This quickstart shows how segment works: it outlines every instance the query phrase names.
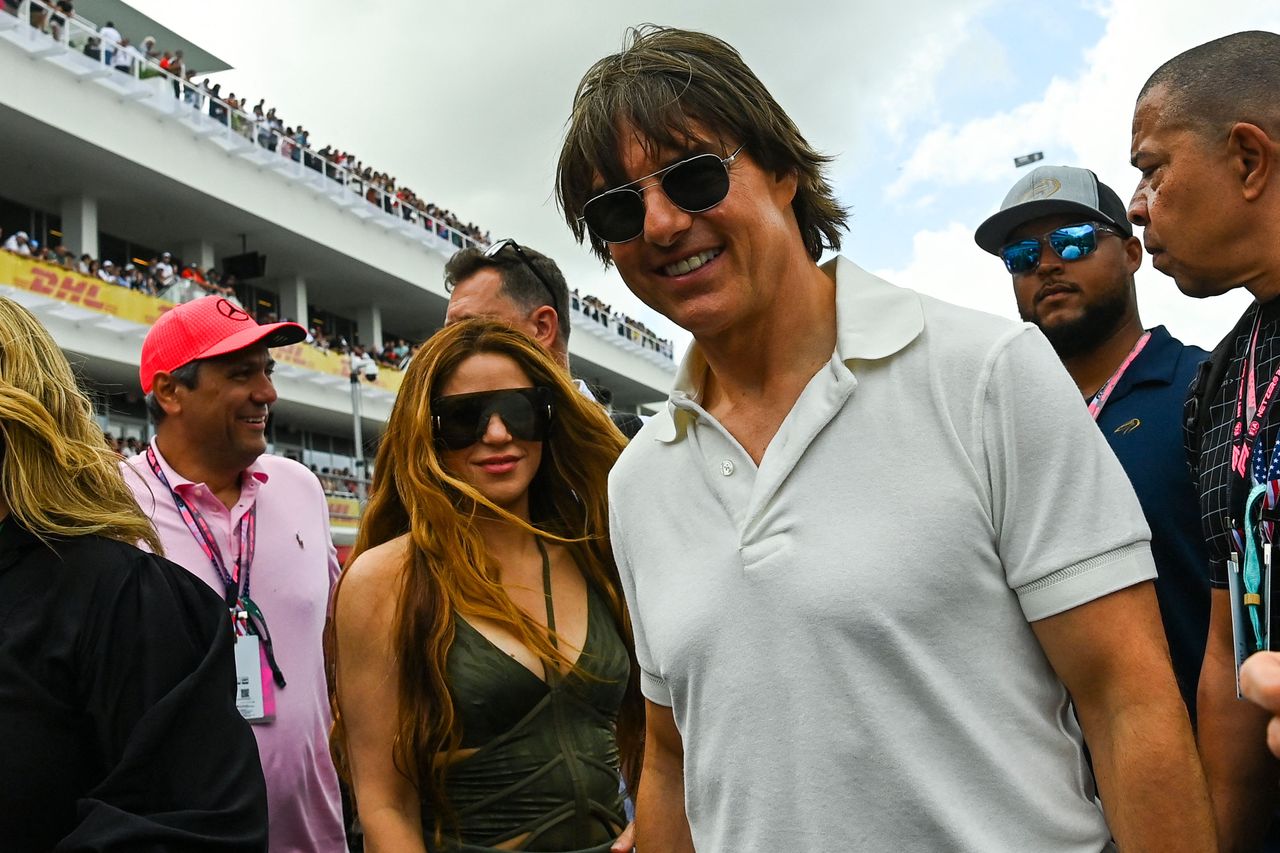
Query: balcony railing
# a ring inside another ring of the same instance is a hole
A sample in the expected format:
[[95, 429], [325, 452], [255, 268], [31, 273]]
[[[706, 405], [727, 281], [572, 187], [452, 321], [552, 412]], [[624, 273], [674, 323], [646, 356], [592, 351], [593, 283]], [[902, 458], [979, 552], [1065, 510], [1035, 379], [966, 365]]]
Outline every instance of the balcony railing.
[[[172, 93], [169, 113], [190, 126], [200, 135], [333, 197], [341, 205], [363, 219], [373, 217], [449, 256], [459, 249], [487, 245], [366, 179], [347, 166], [300, 144], [264, 121], [168, 71], [133, 47], [102, 36], [94, 24], [76, 16], [68, 16], [41, 0], [21, 0], [15, 17], [0, 11], [0, 29], [24, 28], [34, 54], [44, 56], [64, 54], [83, 67], [80, 71], [82, 77], [113, 79], [113, 74], [132, 79], [131, 96], [139, 100], [167, 91]], [[96, 57], [82, 52], [91, 39], [97, 41]], [[33, 13], [52, 34], [33, 24]]]

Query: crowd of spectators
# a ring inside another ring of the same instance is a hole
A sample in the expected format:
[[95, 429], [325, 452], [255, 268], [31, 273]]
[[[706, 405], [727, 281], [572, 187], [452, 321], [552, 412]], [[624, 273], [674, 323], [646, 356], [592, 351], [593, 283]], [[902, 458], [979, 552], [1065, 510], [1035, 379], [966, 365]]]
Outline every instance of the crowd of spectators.
[[135, 437], [116, 437], [109, 432], [104, 435], [108, 448], [123, 458], [129, 458], [145, 451], [146, 444]]
[[613, 311], [611, 306], [593, 295], [580, 295], [576, 287], [571, 294], [571, 303], [572, 309], [608, 328], [612, 328], [621, 337], [641, 347], [658, 353], [668, 359], [674, 359], [672, 343], [669, 339], [660, 338], [644, 324], [620, 312]]
[[106, 283], [179, 302], [211, 294], [236, 299], [236, 279], [233, 274], [221, 275], [214, 267], [202, 272], [197, 265], [183, 263], [166, 251], [145, 261], [133, 259], [122, 263], [116, 260], [94, 258], [87, 254], [76, 255], [63, 244], [44, 246], [20, 229], [7, 237], [0, 246], [9, 252], [59, 266], [86, 276], [99, 278]]
[[[301, 124], [290, 125], [261, 99], [250, 108], [248, 99], [231, 92], [223, 94], [221, 83], [195, 82], [195, 70], [188, 68], [182, 51], [159, 50], [154, 37], [144, 37], [140, 50], [108, 20], [82, 47], [85, 54], [120, 71], [144, 77], [168, 75], [173, 82], [174, 94], [194, 110], [203, 112], [263, 148], [327, 176], [383, 210], [432, 231], [462, 248], [467, 240], [486, 246], [491, 242], [489, 233], [424, 199], [387, 173], [373, 170], [352, 153], [327, 145], [315, 151], [308, 132]], [[178, 301], [213, 293], [235, 299], [235, 277], [177, 262], [167, 252], [143, 265], [73, 256], [64, 246], [42, 247], [19, 231], [4, 243], [4, 248], [98, 277], [106, 282]], [[672, 342], [657, 336], [643, 324], [591, 296], [581, 296], [573, 290], [573, 308], [638, 345], [672, 359]], [[61, 40], [74, 11], [72, 0], [56, 0], [56, 15], [32, 4], [31, 24]], [[407, 361], [409, 346], [405, 341], [388, 341], [368, 354], [387, 367], [402, 367]], [[353, 347], [343, 339], [331, 340], [322, 334], [313, 334], [312, 343], [323, 349], [351, 353]], [[18, 3], [4, 0], [4, 8], [16, 14]]]
[[[33, 2], [30, 15], [32, 26], [116, 71], [141, 78], [169, 77], [175, 96], [197, 112], [202, 112], [265, 149], [329, 177], [387, 213], [413, 222], [462, 248], [470, 241], [482, 246], [490, 244], [489, 234], [473, 223], [463, 221], [459, 216], [420, 197], [414, 190], [399, 183], [395, 177], [366, 165], [353, 153], [328, 145], [316, 150], [311, 143], [310, 134], [301, 124], [288, 124], [273, 107], [267, 107], [263, 98], [250, 108], [250, 99], [229, 91], [224, 94], [220, 83], [212, 83], [207, 77], [196, 83], [196, 69], [189, 68], [182, 50], [161, 50], [153, 36], [144, 37], [139, 48], [109, 20], [94, 32], [94, 25], [80, 17], [75, 20], [83, 29], [72, 32], [66, 22], [75, 16], [72, 0], [57, 0], [53, 13]], [[18, 0], [3, 0], [0, 7], [12, 14], [18, 14]]]

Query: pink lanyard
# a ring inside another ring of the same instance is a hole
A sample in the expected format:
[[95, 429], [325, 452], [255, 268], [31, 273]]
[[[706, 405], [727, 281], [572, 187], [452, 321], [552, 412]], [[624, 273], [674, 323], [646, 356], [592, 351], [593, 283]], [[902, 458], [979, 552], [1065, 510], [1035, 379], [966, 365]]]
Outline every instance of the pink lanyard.
[[1098, 419], [1105, 404], [1127, 370], [1142, 351], [1151, 337], [1151, 331], [1146, 331], [1140, 338], [1122, 363], [1088, 403], [1088, 409], [1090, 414], [1095, 421]]
[[224, 586], [226, 603], [234, 609], [243, 607], [243, 600], [249, 598], [249, 578], [256, 544], [256, 504], [243, 516], [237, 525], [236, 532], [239, 543], [239, 553], [231, 570], [226, 564], [212, 530], [197, 508], [187, 503], [171, 486], [159, 463], [153, 448], [148, 446], [146, 453], [147, 461], [152, 471], [169, 491], [178, 511], [199, 546], [211, 563]]
[[[1261, 311], [1259, 311], [1252, 331], [1249, 350], [1245, 359], [1237, 392], [1236, 416], [1232, 436], [1232, 469], [1240, 477], [1246, 480], [1250, 478], [1249, 463], [1255, 441], [1260, 432], [1280, 380], [1280, 368], [1273, 376], [1261, 400], [1256, 398], [1256, 349], [1261, 323]], [[1265, 469], [1259, 482], [1266, 482]]]

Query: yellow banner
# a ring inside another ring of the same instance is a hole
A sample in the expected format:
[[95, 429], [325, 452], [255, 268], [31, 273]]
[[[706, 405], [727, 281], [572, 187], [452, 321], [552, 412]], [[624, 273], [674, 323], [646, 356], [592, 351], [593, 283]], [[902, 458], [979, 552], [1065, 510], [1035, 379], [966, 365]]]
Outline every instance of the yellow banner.
[[143, 325], [150, 326], [166, 311], [174, 307], [173, 303], [53, 265], [7, 252], [0, 252], [0, 282], [25, 290]]
[[357, 499], [353, 498], [333, 496], [327, 496], [328, 510], [331, 523], [338, 524], [345, 522], [358, 522], [360, 517], [360, 508]]
[[[145, 326], [150, 326], [164, 313], [174, 307], [174, 303], [50, 264], [0, 250], [0, 282], [22, 289]], [[318, 372], [343, 377], [349, 376], [348, 356], [322, 350], [305, 343], [273, 349], [272, 355], [275, 361]], [[384, 367], [379, 372], [379, 378], [371, 384], [393, 393], [399, 390], [402, 378], [401, 371]]]

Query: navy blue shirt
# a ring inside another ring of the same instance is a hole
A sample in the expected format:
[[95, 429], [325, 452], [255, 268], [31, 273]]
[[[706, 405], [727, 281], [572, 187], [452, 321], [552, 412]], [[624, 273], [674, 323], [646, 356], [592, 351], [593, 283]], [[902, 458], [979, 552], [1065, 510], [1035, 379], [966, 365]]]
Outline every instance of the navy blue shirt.
[[1101, 413], [1097, 423], [1128, 475], [1153, 533], [1151, 547], [1158, 573], [1155, 586], [1175, 673], [1184, 699], [1194, 723], [1196, 688], [1206, 643], [1210, 605], [1209, 558], [1201, 527], [1199, 496], [1186, 461], [1181, 420], [1183, 404], [1199, 363], [1209, 356], [1207, 352], [1174, 339], [1162, 325], [1152, 329], [1150, 340], [1122, 377]]

